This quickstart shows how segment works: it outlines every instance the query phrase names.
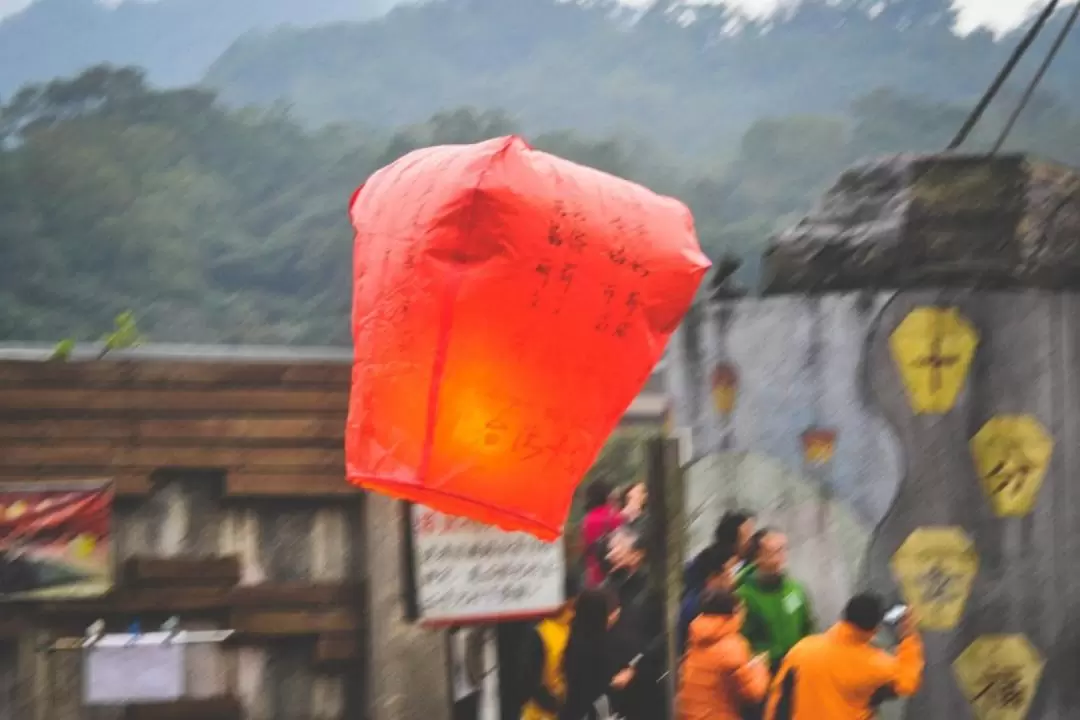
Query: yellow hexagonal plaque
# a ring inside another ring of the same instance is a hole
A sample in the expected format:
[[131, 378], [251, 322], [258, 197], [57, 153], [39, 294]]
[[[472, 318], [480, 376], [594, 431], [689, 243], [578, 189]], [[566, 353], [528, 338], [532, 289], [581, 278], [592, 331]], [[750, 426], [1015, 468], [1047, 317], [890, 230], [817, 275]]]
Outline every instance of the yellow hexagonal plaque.
[[912, 409], [917, 414], [942, 414], [951, 410], [966, 380], [969, 368], [979, 341], [977, 330], [954, 308], [919, 307], [912, 310], [890, 335], [890, 350], [897, 365]]
[[960, 527], [923, 527], [915, 529], [893, 555], [891, 565], [892, 571], [903, 592], [906, 602], [917, 611], [921, 627], [927, 630], [942, 631], [954, 628], [962, 614], [978, 569], [979, 562], [974, 543]]
[[1030, 415], [1002, 415], [990, 419], [970, 441], [970, 448], [976, 470], [995, 513], [999, 516], [1021, 516], [1031, 512], [1053, 451], [1053, 440], [1036, 418]]
[[1023, 634], [1010, 635], [985, 635], [976, 639], [954, 661], [953, 670], [962, 691], [979, 720], [1021, 720], [1025, 718], [1038, 685], [1045, 662]]

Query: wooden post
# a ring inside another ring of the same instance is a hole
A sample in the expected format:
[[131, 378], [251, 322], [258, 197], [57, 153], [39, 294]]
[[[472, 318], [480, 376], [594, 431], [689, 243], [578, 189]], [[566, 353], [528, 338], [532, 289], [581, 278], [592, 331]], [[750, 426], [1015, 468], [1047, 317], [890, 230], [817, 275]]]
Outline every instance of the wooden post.
[[675, 693], [675, 671], [678, 665], [676, 642], [682, 580], [684, 534], [682, 485], [677, 440], [653, 437], [647, 443], [646, 479], [649, 495], [649, 571], [654, 590], [661, 593], [667, 649], [667, 674], [665, 678], [665, 692], [667, 703], [667, 716], [672, 718]]

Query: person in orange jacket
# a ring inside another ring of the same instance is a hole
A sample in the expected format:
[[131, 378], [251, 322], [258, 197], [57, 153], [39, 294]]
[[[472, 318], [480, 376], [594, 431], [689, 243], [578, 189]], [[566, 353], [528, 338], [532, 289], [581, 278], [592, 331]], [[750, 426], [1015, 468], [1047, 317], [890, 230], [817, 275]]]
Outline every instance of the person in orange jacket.
[[765, 698], [769, 680], [767, 654], [752, 657], [749, 643], [740, 633], [744, 611], [735, 595], [726, 590], [710, 589], [703, 594], [700, 615], [690, 623], [688, 647], [681, 669], [677, 702], [679, 720], [740, 720], [744, 703], [759, 703]]
[[862, 593], [850, 599], [844, 611], [843, 619], [826, 632], [804, 638], [789, 651], [773, 683], [766, 708], [765, 720], [871, 720], [883, 698], [914, 695], [920, 687], [925, 662], [922, 642], [916, 628], [916, 621], [910, 610], [899, 622], [898, 633], [901, 638], [896, 653], [891, 654], [870, 644], [884, 617], [882, 598], [875, 593]]

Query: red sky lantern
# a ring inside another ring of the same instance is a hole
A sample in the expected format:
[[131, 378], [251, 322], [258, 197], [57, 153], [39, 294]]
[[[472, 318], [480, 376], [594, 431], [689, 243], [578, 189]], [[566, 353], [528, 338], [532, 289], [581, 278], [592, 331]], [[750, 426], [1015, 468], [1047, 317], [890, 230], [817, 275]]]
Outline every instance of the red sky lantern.
[[356, 233], [353, 300], [354, 370], [346, 440], [348, 480], [358, 486], [511, 530], [524, 530], [548, 541], [560, 535], [574, 490], [623, 413], [644, 384], [688, 306], [710, 263], [699, 248], [689, 210], [679, 202], [623, 180], [535, 150], [512, 136], [467, 146], [445, 146], [418, 150], [374, 174], [352, 199], [350, 213]]

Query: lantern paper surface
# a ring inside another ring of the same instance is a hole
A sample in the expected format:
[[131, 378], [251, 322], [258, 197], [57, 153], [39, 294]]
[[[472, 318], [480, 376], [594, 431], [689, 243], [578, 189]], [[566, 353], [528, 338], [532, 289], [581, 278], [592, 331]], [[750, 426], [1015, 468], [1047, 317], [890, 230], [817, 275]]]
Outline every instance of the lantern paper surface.
[[656, 195], [639, 186], [531, 149], [519, 138], [502, 138], [468, 146], [443, 146], [416, 151], [374, 174], [353, 197], [349, 213], [356, 232], [353, 305], [354, 367], [346, 441], [347, 479], [360, 487], [421, 503], [432, 509], [552, 540], [560, 534], [574, 490], [647, 378], [690, 304], [709, 263], [699, 248], [689, 211], [678, 201]]

